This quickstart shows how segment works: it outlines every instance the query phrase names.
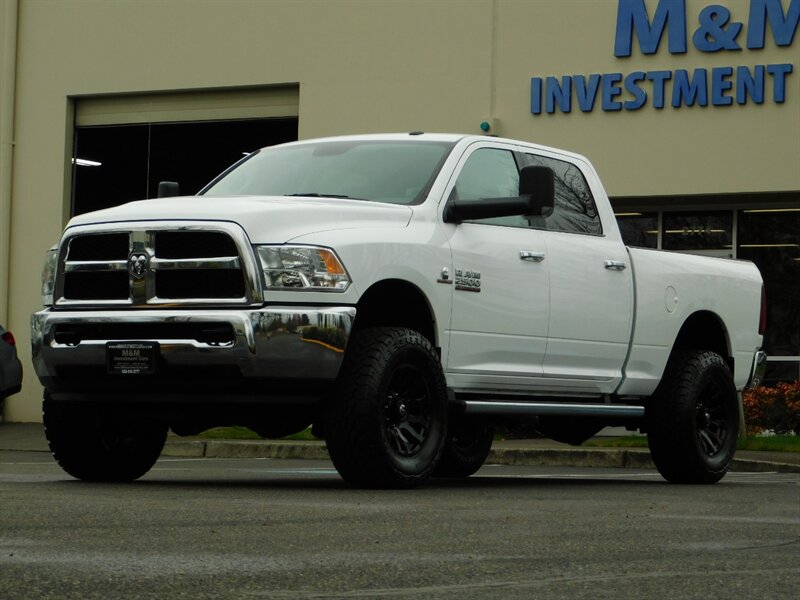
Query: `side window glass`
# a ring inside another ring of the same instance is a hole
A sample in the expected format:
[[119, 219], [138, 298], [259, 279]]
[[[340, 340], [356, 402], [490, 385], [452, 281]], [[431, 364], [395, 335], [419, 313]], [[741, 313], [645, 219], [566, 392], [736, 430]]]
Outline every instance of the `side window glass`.
[[555, 175], [555, 197], [554, 210], [550, 216], [535, 217], [531, 224], [533, 228], [555, 231], [596, 235], [602, 235], [602, 227], [593, 196], [586, 180], [579, 168], [575, 165], [566, 161], [526, 153], [523, 158], [526, 165], [546, 166], [552, 169]]
[[498, 149], [483, 148], [476, 151], [468, 158], [458, 177], [455, 188], [459, 200], [476, 201], [486, 198], [518, 196], [519, 186], [519, 175], [517, 166], [512, 152]]
[[[455, 185], [449, 199], [456, 199], [460, 201], [477, 202], [485, 198], [512, 197], [519, 195], [519, 172], [514, 154], [510, 151], [490, 148], [483, 148], [475, 151], [467, 160], [458, 176]], [[471, 221], [484, 224], [501, 225], [519, 227], [529, 227], [528, 220], [521, 215], [517, 216], [490, 218]]]

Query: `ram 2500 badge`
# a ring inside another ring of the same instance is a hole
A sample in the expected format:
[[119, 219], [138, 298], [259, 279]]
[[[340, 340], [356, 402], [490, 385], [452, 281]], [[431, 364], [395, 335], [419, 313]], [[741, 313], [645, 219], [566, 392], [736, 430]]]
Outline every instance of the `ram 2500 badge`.
[[712, 483], [728, 471], [742, 423], [741, 392], [763, 369], [764, 300], [761, 276], [752, 263], [628, 248], [623, 243], [606, 193], [592, 165], [580, 155], [527, 143], [497, 138], [416, 133], [319, 139], [266, 148], [241, 160], [195, 196], [139, 201], [73, 218], [47, 259], [43, 276], [43, 309], [32, 317], [33, 363], [44, 389], [44, 422], [51, 451], [64, 470], [77, 478], [98, 481], [132, 480], [145, 474], [158, 458], [168, 431], [189, 436], [214, 426], [242, 424], [267, 437], [284, 436], [309, 427], [326, 441], [333, 463], [346, 481], [359, 486], [408, 487], [433, 476], [467, 477], [481, 467], [491, 447], [494, 424], [526, 421], [556, 440], [579, 444], [609, 424], [646, 432], [655, 465], [672, 482]]

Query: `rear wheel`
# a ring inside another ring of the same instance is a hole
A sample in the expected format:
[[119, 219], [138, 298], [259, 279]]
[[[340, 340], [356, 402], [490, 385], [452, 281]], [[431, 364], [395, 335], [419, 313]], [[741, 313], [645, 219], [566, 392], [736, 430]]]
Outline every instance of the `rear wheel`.
[[451, 425], [449, 438], [444, 447], [441, 458], [434, 472], [435, 477], [468, 477], [478, 471], [485, 462], [491, 449], [494, 435], [494, 428], [482, 422], [468, 419], [461, 419]]
[[739, 422], [738, 397], [730, 370], [720, 355], [709, 351], [691, 351], [683, 354], [670, 361], [663, 381], [647, 408], [648, 443], [654, 463], [664, 478], [673, 483], [715, 483], [725, 475], [735, 454]]
[[447, 398], [445, 381], [438, 356], [428, 340], [418, 332], [406, 328], [382, 327], [365, 329], [355, 335], [350, 343], [336, 393], [328, 407], [328, 418], [325, 430], [326, 441], [332, 461], [343, 478], [353, 485], [372, 487], [410, 487], [421, 484], [430, 476], [440, 456], [447, 428]]
[[89, 481], [122, 482], [135, 480], [148, 472], [158, 458], [166, 440], [167, 424], [145, 419], [131, 411], [126, 411], [103, 403], [87, 402], [55, 402], [45, 395], [43, 406], [43, 418], [46, 437], [53, 456], [64, 471], [76, 478]]

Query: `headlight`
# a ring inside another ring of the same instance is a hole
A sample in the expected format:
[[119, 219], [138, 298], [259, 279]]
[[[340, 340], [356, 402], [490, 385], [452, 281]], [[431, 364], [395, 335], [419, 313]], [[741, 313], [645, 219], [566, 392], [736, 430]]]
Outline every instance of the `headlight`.
[[57, 267], [58, 251], [57, 247], [53, 247], [46, 254], [41, 277], [41, 296], [43, 306], [52, 306], [54, 299], [54, 291], [56, 271]]
[[255, 246], [263, 270], [266, 289], [277, 290], [300, 290], [342, 292], [346, 290], [351, 281], [344, 267], [334, 252], [325, 248], [309, 246]]

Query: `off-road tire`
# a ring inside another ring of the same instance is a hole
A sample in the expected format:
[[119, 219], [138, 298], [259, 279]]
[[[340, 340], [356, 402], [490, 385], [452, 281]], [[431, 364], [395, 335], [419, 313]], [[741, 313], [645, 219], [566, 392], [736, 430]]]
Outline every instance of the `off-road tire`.
[[428, 340], [417, 331], [396, 327], [376, 327], [358, 331], [350, 341], [335, 393], [328, 404], [325, 434], [328, 451], [337, 470], [349, 484], [360, 487], [389, 488], [406, 488], [420, 485], [431, 475], [440, 457], [447, 431], [447, 401], [446, 384], [438, 355]]
[[131, 411], [125, 411], [113, 406], [92, 402], [58, 402], [51, 400], [46, 393], [43, 405], [43, 418], [46, 437], [51, 451], [55, 459], [65, 472], [78, 479], [99, 482], [126, 482], [135, 480], [147, 473], [159, 457], [165, 442], [168, 428], [166, 424], [141, 418]]
[[441, 459], [434, 471], [434, 476], [439, 477], [465, 478], [470, 476], [479, 470], [485, 462], [491, 449], [494, 435], [494, 428], [490, 425], [474, 420], [462, 418], [450, 424], [449, 437], [443, 448]]
[[663, 381], [646, 408], [646, 422], [650, 452], [654, 463], [663, 477], [673, 483], [708, 484], [717, 482], [726, 474], [735, 454], [739, 423], [738, 396], [729, 367], [720, 355], [710, 351], [688, 351], [670, 359]]

